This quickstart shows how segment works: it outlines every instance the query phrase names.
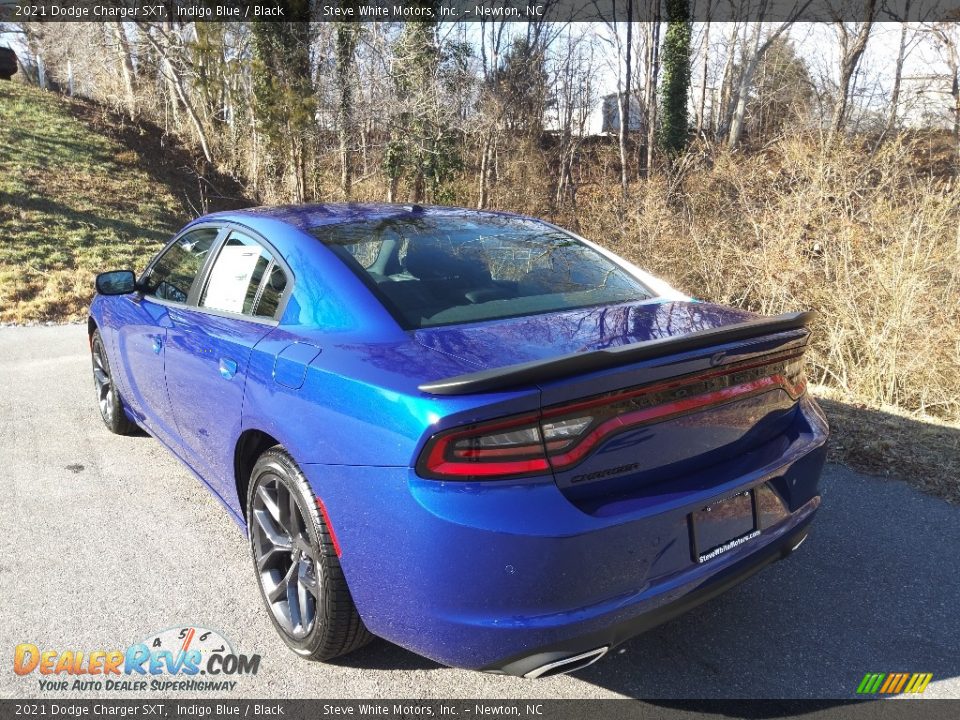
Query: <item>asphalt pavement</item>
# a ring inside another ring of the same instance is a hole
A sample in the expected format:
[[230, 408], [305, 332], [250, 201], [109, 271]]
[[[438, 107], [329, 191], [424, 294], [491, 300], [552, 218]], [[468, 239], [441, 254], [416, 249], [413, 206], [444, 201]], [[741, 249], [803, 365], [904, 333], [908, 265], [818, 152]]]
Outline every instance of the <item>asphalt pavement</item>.
[[[331, 664], [308, 663], [292, 655], [277, 637], [261, 603], [241, 531], [190, 473], [150, 436], [117, 437], [103, 428], [95, 405], [84, 326], [0, 328], [0, 527], [4, 535], [0, 557], [0, 698], [39, 696], [37, 673], [20, 678], [11, 671], [14, 646], [26, 642], [53, 649], [124, 648], [164, 628], [193, 625], [218, 629], [239, 652], [263, 656], [258, 674], [240, 678], [230, 697], [427, 698], [795, 698], [850, 698], [866, 672], [931, 672], [934, 678], [924, 696], [960, 698], [960, 508], [922, 494], [900, 481], [863, 476], [841, 466], [828, 466], [823, 477], [823, 504], [808, 541], [793, 555], [709, 603], [618, 648], [595, 665], [573, 675], [530, 681], [446, 668], [380, 640]], [[50, 693], [48, 699], [111, 696], [117, 693]]]

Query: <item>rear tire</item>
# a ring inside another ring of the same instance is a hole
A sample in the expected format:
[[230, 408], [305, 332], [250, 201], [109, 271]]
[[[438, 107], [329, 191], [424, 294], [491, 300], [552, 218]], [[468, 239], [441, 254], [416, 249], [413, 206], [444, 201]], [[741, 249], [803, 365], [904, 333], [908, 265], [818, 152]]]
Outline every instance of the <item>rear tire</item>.
[[94, 385], [101, 417], [106, 427], [113, 433], [120, 435], [128, 435], [134, 432], [136, 426], [127, 417], [109, 365], [109, 361], [100, 332], [96, 329], [91, 337], [91, 350]]
[[294, 652], [310, 660], [325, 661], [350, 652], [364, 645], [373, 638], [362, 622], [351, 597], [328, 529], [319, 511], [314, 493], [291, 456], [278, 445], [262, 454], [251, 472], [247, 501], [248, 538], [255, 572], [268, 613], [279, 635]]

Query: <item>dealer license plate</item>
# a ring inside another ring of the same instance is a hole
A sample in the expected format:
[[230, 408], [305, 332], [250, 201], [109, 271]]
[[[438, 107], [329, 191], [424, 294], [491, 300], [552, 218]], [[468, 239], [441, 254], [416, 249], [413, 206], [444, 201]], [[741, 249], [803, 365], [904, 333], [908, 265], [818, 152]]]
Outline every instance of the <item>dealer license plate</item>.
[[752, 490], [747, 490], [712, 504], [690, 514], [691, 543], [693, 558], [697, 563], [704, 563], [746, 542], [760, 534], [758, 527], [755, 498]]

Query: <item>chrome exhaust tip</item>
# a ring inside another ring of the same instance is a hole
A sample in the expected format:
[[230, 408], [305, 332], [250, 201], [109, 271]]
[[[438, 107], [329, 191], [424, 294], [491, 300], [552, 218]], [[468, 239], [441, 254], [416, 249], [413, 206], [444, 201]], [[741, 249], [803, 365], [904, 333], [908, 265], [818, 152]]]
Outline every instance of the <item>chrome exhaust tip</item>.
[[524, 674], [523, 677], [530, 679], [540, 678], [555, 675], [569, 673], [586, 667], [594, 663], [607, 653], [609, 646], [604, 646], [586, 652], [544, 664]]

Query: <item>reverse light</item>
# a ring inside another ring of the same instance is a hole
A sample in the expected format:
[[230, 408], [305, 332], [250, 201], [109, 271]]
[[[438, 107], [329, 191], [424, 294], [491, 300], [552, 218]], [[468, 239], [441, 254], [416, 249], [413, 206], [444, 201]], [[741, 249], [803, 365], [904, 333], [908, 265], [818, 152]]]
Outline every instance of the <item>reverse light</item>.
[[588, 415], [541, 423], [545, 445], [548, 455], [567, 449], [576, 443], [592, 425], [594, 418]]

